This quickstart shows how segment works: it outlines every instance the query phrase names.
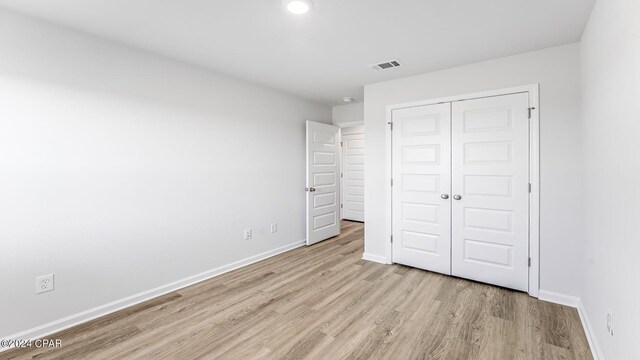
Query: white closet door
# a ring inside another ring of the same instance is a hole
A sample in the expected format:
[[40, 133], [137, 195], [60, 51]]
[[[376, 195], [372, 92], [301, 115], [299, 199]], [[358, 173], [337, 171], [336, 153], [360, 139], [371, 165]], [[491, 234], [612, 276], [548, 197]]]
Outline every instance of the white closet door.
[[328, 124], [306, 121], [307, 187], [307, 245], [311, 245], [334, 236], [340, 234], [339, 196], [340, 190], [339, 178], [340, 168], [340, 158], [338, 134], [339, 134], [339, 127]]
[[452, 104], [452, 275], [524, 291], [528, 290], [528, 207], [529, 195], [528, 182], [529, 140], [528, 95], [523, 93], [457, 102]]
[[364, 222], [364, 130], [364, 126], [360, 126], [346, 127], [341, 129], [343, 167], [342, 180], [342, 219]]
[[393, 195], [393, 258], [394, 262], [450, 275], [450, 200], [446, 199], [450, 191], [450, 104], [441, 104], [394, 110], [392, 117], [393, 129], [392, 133]]

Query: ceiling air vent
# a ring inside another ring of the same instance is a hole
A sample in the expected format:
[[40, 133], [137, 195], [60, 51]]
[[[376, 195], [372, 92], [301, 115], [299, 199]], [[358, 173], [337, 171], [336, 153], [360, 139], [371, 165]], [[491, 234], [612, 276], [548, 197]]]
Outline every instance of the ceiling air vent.
[[383, 70], [395, 68], [401, 66], [401, 63], [396, 59], [376, 64], [370, 65], [370, 67], [374, 70]]

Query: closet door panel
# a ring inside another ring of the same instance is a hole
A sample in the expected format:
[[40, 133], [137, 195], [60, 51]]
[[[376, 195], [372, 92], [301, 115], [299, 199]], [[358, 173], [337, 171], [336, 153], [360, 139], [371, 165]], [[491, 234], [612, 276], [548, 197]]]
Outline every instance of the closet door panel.
[[455, 102], [452, 106], [452, 274], [458, 276], [524, 291], [528, 290], [528, 227], [529, 191], [528, 186], [529, 138], [528, 95], [523, 93]]
[[394, 110], [392, 116], [393, 129], [392, 134], [392, 159], [393, 185], [392, 192], [393, 262], [442, 273], [450, 274], [450, 200], [445, 198], [450, 195], [451, 168], [450, 143], [451, 139], [450, 126], [450, 104], [441, 104]]

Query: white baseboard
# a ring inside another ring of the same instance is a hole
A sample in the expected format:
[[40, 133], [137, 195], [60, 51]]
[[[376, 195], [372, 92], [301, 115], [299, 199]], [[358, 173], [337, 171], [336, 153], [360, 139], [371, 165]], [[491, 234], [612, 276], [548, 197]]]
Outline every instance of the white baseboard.
[[540, 289], [539, 291], [538, 298], [541, 300], [552, 302], [557, 304], [569, 306], [575, 308], [577, 308], [580, 301], [579, 297], [573, 296], [545, 290]]
[[386, 257], [372, 254], [368, 253], [364, 253], [362, 257], [363, 261], [364, 260], [385, 264], [390, 264], [390, 262], [388, 262]]
[[595, 334], [588, 317], [582, 301], [580, 299], [577, 308], [585, 332], [594, 360], [604, 360], [604, 356], [598, 343]]
[[[146, 291], [118, 300], [47, 323], [12, 335], [6, 336], [5, 339], [30, 339], [35, 340], [58, 332], [94, 319], [157, 297], [186, 287], [222, 274], [251, 264], [305, 245], [307, 240], [303, 240], [290, 244], [213, 269], [187, 278]], [[10, 349], [0, 347], [0, 352]]]
[[583, 305], [582, 300], [578, 297], [563, 294], [544, 290], [539, 290], [539, 299], [576, 308], [580, 317], [581, 322], [586, 335], [591, 352], [593, 356], [594, 360], [604, 360], [604, 358], [587, 315]]

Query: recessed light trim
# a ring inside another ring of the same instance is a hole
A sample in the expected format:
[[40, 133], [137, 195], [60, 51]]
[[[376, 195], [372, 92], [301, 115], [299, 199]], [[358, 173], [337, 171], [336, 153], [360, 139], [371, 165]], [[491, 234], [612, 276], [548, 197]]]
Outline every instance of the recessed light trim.
[[310, 11], [313, 7], [313, 2], [310, 0], [283, 0], [283, 4], [286, 9], [291, 13], [298, 15], [304, 14]]
[[343, 96], [342, 101], [347, 104], [352, 103], [354, 103], [356, 100], [352, 97], [344, 97]]

